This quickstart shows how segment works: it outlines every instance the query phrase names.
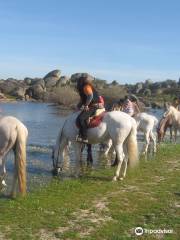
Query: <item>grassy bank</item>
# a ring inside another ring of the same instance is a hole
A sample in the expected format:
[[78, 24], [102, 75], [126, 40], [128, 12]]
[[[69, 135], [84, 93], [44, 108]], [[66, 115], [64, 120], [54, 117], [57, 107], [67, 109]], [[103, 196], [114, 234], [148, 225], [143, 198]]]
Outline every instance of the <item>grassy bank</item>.
[[82, 179], [61, 181], [54, 179], [46, 188], [37, 190], [30, 194], [24, 199], [11, 200], [0, 198], [0, 239], [49, 239], [53, 240], [58, 239], [86, 239], [90, 240], [101, 239], [117, 240], [124, 239], [136, 239], [134, 232], [134, 228], [138, 226], [148, 229], [173, 229], [173, 234], [154, 234], [150, 235], [146, 234], [137, 238], [142, 239], [179, 239], [180, 233], [178, 226], [180, 222], [178, 216], [180, 192], [178, 192], [180, 188], [179, 184], [180, 170], [179, 172], [180, 145], [166, 145], [161, 147], [156, 157], [147, 161], [142, 158], [138, 168], [132, 171], [128, 171], [127, 178], [122, 182], [115, 183], [111, 181], [114, 169], [96, 170], [88, 172]]

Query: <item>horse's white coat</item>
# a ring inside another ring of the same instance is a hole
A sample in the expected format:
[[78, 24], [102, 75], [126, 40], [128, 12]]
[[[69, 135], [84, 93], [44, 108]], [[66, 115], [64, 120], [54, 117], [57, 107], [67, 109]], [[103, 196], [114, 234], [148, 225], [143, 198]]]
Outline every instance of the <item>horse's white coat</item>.
[[14, 177], [12, 191], [12, 195], [15, 195], [16, 186], [17, 178], [18, 178], [19, 185], [19, 189], [22, 195], [24, 195], [26, 190], [26, 170], [25, 166], [26, 160], [26, 140], [28, 135], [28, 131], [26, 127], [17, 119], [14, 117], [9, 116], [5, 116], [0, 118], [0, 189], [5, 186], [6, 186], [5, 179], [6, 172], [5, 163], [6, 158], [5, 157], [11, 149], [14, 151], [15, 156], [15, 160]]
[[[131, 165], [135, 165], [138, 159], [138, 154], [136, 134], [136, 128], [137, 128], [135, 120], [127, 114], [122, 112], [116, 111], [111, 112], [107, 112], [104, 117], [102, 123], [98, 127], [89, 129], [88, 132], [88, 139], [90, 144], [95, 144], [105, 142], [112, 138], [113, 145], [115, 149], [119, 163], [117, 169], [116, 174], [113, 179], [116, 180], [119, 178], [121, 166], [124, 160], [125, 167], [121, 177], [125, 177], [127, 165], [127, 160], [124, 156], [123, 146], [125, 142], [126, 144], [128, 153], [129, 161]], [[54, 154], [54, 162], [55, 160], [54, 166], [58, 167], [62, 167], [63, 160], [64, 156], [64, 150], [68, 143], [70, 140], [74, 148], [76, 157], [77, 169], [77, 173], [79, 173], [79, 167], [81, 151], [81, 144], [76, 141], [76, 137], [79, 131], [76, 125], [76, 119], [79, 113], [80, 112], [76, 112], [69, 116], [65, 121], [64, 125], [60, 131], [59, 135], [57, 139]]]
[[156, 152], [156, 137], [153, 131], [155, 127], [158, 123], [158, 119], [154, 116], [144, 112], [140, 113], [139, 113], [134, 117], [137, 123], [137, 130], [143, 132], [144, 134], [146, 143], [145, 146], [143, 153], [146, 154], [147, 154], [148, 148], [150, 143], [150, 139], [152, 139], [153, 143], [153, 151]]

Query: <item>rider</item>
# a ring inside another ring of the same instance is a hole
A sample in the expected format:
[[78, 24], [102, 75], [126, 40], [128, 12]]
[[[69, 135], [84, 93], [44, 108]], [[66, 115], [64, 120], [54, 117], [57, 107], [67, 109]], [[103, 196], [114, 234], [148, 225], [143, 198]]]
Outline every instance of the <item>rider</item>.
[[128, 96], [125, 96], [123, 104], [123, 111], [131, 116], [135, 113], [134, 112], [133, 104]]
[[139, 107], [137, 101], [136, 99], [135, 101], [135, 99], [128, 96], [125, 96], [123, 104], [123, 111], [127, 113], [128, 114], [133, 117], [134, 115], [140, 112]]
[[79, 136], [78, 136], [76, 140], [80, 142], [88, 143], [87, 136], [87, 121], [89, 118], [90, 117], [94, 115], [97, 109], [102, 108], [104, 108], [104, 100], [102, 96], [100, 96], [92, 84], [92, 80], [94, 80], [86, 74], [83, 74], [79, 79], [77, 83], [77, 90], [80, 96], [80, 101], [77, 108], [82, 109], [82, 111], [78, 117], [78, 122], [80, 126]]

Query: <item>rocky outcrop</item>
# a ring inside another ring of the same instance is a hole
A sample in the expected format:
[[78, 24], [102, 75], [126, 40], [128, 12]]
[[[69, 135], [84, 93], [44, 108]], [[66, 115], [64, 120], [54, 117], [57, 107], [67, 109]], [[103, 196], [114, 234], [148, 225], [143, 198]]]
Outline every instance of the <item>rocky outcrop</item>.
[[151, 102], [153, 107], [159, 107], [159, 101], [163, 101], [164, 96], [168, 96], [168, 100], [170, 94], [171, 98], [180, 95], [180, 78], [178, 82], [174, 80], [167, 79], [166, 81], [154, 82], [150, 79], [145, 80], [144, 82], [140, 82], [135, 84], [129, 84], [121, 85], [116, 81], [109, 83], [105, 80], [99, 79], [94, 77], [87, 73], [78, 73], [72, 74], [70, 78], [67, 76], [61, 76], [61, 70], [53, 70], [47, 74], [42, 78], [31, 78], [27, 77], [22, 80], [18, 80], [13, 78], [9, 78], [6, 80], [0, 79], [0, 91], [4, 96], [9, 95], [13, 96], [18, 99], [23, 99], [26, 95], [26, 99], [30, 98], [43, 101], [51, 98], [48, 97], [56, 94], [58, 98], [64, 91], [66, 87], [69, 89], [69, 92], [74, 91], [74, 87], [76, 86], [77, 82], [80, 77], [84, 76], [90, 79], [97, 90], [101, 95], [105, 96], [105, 100], [111, 102], [120, 98], [122, 98], [127, 94], [131, 95], [134, 94], [148, 102], [144, 103], [148, 106]]
[[76, 74], [72, 74], [70, 80], [71, 82], [75, 84], [76, 82], [77, 84], [77, 80], [81, 77], [86, 77], [92, 81], [95, 79], [94, 77], [87, 73], [74, 73]]
[[46, 75], [45, 76], [43, 79], [44, 79], [45, 85], [48, 89], [49, 88], [56, 86], [57, 82], [60, 80], [60, 76], [61, 74], [60, 70], [54, 70], [50, 72]]
[[57, 83], [56, 82], [56, 87], [64, 86], [70, 84], [70, 78], [67, 76], [61, 76]]

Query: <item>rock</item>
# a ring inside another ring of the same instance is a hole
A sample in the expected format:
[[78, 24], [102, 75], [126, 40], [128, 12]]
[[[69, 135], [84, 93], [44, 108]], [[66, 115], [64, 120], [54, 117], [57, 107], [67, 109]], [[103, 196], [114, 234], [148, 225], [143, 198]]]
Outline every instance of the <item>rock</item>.
[[45, 89], [45, 83], [44, 79], [40, 78], [34, 78], [33, 80], [32, 78], [31, 85], [41, 85], [43, 89], [44, 87]]
[[2, 93], [0, 93], [0, 99], [6, 99], [6, 96]]
[[44, 91], [43, 87], [39, 84], [35, 84], [37, 85], [34, 85], [31, 87], [32, 91], [32, 97], [36, 99], [37, 100], [43, 99]]
[[67, 76], [61, 76], [59, 80], [57, 81], [56, 86], [57, 87], [66, 85], [70, 83], [70, 78]]
[[2, 92], [6, 94], [10, 94], [14, 91], [19, 87], [23, 87], [24, 85], [20, 82], [17, 80], [12, 79], [10, 80], [5, 80], [4, 82], [0, 83], [0, 88], [1, 92]]
[[94, 79], [94, 77], [87, 73], [76, 73], [70, 76], [72, 77], [70, 79], [72, 83], [77, 83], [77, 81], [80, 77], [85, 76], [83, 77], [88, 77], [89, 79], [93, 81]]
[[20, 100], [23, 100], [25, 96], [25, 91], [27, 90], [23, 87], [18, 87], [14, 89], [11, 93], [11, 95], [15, 97]]
[[24, 83], [27, 85], [31, 85], [31, 83], [33, 79], [31, 78], [26, 77], [25, 79], [24, 77]]
[[45, 79], [44, 78], [45, 84], [45, 86], [48, 88], [56, 86], [56, 85], [59, 80], [59, 78], [55, 77], [49, 77]]
[[27, 100], [33, 98], [37, 100], [42, 100], [45, 92], [46, 91], [44, 87], [42, 86], [42, 82], [40, 81], [35, 81], [33, 85], [32, 85], [28, 88], [26, 90], [24, 96], [25, 94], [25, 99]]
[[50, 72], [46, 75], [45, 74], [44, 80], [50, 77], [54, 77], [60, 79], [61, 71], [59, 70], [54, 70]]

